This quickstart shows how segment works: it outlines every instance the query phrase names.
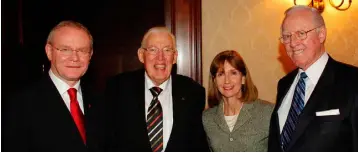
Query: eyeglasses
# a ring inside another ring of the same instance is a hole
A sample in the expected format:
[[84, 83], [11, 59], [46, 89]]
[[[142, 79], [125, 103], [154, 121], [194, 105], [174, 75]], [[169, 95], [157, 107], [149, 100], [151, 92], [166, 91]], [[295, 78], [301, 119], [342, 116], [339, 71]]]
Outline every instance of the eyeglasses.
[[294, 35], [297, 36], [295, 37], [301, 40], [305, 40], [307, 37], [307, 33], [308, 33], [322, 26], [318, 26], [318, 27], [305, 31], [303, 30], [297, 31], [292, 34], [288, 34], [286, 35], [282, 34], [282, 37], [279, 38], [281, 42], [282, 43], [287, 44], [291, 42], [291, 38], [293, 34]]
[[87, 56], [89, 55], [91, 51], [88, 49], [79, 49], [75, 50], [70, 48], [58, 48], [52, 45], [51, 45], [53, 48], [59, 51], [60, 51], [60, 53], [66, 56], [71, 56], [73, 52], [78, 52], [76, 53], [80, 56]]
[[[141, 48], [145, 50], [150, 54], [155, 55], [157, 55], [159, 52], [161, 50], [155, 47], [151, 47], [147, 48]], [[162, 49], [164, 55], [170, 56], [168, 55], [173, 55], [175, 51], [175, 49], [171, 48], [166, 48], [168, 47]]]

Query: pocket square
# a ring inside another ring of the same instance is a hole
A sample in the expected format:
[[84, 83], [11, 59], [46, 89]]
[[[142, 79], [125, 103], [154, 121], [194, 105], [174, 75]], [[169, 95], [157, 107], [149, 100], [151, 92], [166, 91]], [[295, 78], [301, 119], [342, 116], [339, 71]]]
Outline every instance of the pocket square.
[[340, 113], [339, 109], [330, 109], [332, 110], [328, 110], [316, 112], [316, 116], [327, 116], [336, 115], [340, 115]]

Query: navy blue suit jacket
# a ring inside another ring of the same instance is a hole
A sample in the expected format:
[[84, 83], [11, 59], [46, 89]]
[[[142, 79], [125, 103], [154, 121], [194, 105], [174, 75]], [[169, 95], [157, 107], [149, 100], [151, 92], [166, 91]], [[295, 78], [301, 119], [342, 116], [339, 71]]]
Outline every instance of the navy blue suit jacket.
[[[299, 118], [298, 124], [296, 126], [296, 130], [293, 135], [292, 139], [286, 151], [302, 152], [307, 151], [323, 152], [334, 151], [358, 151], [358, 68], [338, 62], [329, 57], [327, 64]], [[277, 97], [276, 105], [271, 117], [269, 139], [268, 151], [273, 151], [277, 152], [282, 150], [280, 146], [280, 132], [279, 121], [277, 112], [284, 98], [293, 82], [298, 72], [298, 68], [281, 79], [278, 84]], [[340, 115], [324, 116], [316, 116], [316, 112], [330, 110], [333, 109], [339, 109]]]

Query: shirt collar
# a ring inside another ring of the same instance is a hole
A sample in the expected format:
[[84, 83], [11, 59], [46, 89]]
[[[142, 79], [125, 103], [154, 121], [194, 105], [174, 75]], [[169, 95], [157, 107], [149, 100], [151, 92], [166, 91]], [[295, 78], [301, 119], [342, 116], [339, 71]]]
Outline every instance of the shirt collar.
[[61, 95], [65, 94], [66, 92], [67, 94], [68, 89], [71, 88], [75, 88], [77, 90], [80, 95], [82, 95], [81, 89], [80, 86], [80, 81], [79, 81], [72, 87], [71, 87], [65, 82], [58, 77], [53, 73], [51, 69], [49, 71], [49, 75], [51, 79], [55, 85]]
[[[153, 82], [149, 77], [147, 73], [148, 72], [145, 72], [145, 76], [146, 88], [148, 90], [152, 88], [152, 87], [156, 87], [156, 86]], [[168, 79], [160, 85], [158, 86], [164, 91], [166, 91], [166, 89], [168, 86], [168, 85], [171, 81], [171, 77], [170, 75], [169, 79]]]
[[[327, 52], [324, 52], [321, 57], [308, 68], [305, 72], [310, 80], [311, 80], [314, 85], [316, 85], [326, 65], [328, 61], [329, 56], [328, 56]], [[301, 69], [299, 69], [299, 74], [304, 71]]]

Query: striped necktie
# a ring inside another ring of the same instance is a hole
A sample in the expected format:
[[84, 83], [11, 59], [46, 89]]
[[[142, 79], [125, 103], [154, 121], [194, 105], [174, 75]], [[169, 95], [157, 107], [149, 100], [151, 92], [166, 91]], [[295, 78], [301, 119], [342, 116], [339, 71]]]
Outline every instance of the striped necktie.
[[281, 146], [284, 152], [287, 148], [292, 138], [292, 136], [295, 131], [296, 126], [300, 115], [304, 107], [305, 93], [305, 89], [306, 85], [305, 84], [305, 80], [307, 77], [306, 73], [304, 72], [303, 72], [300, 74], [300, 78], [296, 86], [292, 102], [291, 107], [288, 114], [285, 124], [281, 133]]
[[160, 103], [158, 97], [162, 90], [162, 89], [158, 87], [154, 87], [149, 90], [153, 94], [153, 98], [148, 109], [147, 120], [147, 129], [149, 138], [151, 145], [152, 151], [155, 152], [161, 152], [163, 149], [163, 117], [162, 108]]

